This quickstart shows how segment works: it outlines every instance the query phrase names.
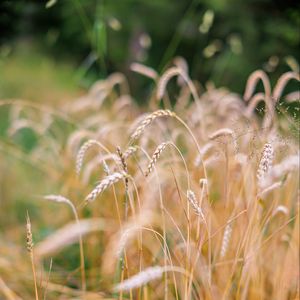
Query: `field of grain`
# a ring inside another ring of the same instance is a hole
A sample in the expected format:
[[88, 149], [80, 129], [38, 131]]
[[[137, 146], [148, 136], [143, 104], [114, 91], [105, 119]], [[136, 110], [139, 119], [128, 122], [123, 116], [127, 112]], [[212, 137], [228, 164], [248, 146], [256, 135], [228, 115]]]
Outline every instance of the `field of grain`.
[[258, 70], [248, 76], [244, 95], [234, 94], [224, 88], [215, 88], [213, 84], [202, 85], [189, 77], [187, 63], [181, 58], [175, 60], [163, 74], [140, 64], [131, 65], [132, 70], [148, 79], [152, 89], [148, 105], [140, 108], [132, 98], [126, 78], [118, 72], [94, 84], [86, 95], [66, 102], [56, 101], [53, 105], [19, 99], [0, 99], [0, 114], [7, 127], [1, 127], [0, 166], [1, 229], [0, 234], [0, 299], [183, 299], [239, 299], [243, 300], [262, 299], [278, 300], [299, 298], [299, 91], [286, 94], [285, 87], [293, 81], [299, 81], [299, 75], [292, 71], [285, 73], [272, 86], [265, 71]]

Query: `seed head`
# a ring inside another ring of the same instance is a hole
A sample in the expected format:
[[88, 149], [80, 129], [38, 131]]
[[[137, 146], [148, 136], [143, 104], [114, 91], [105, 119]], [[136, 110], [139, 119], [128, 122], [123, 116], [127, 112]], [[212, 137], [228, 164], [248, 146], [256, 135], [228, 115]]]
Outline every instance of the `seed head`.
[[32, 235], [31, 224], [28, 212], [27, 211], [26, 220], [26, 234], [27, 234], [26, 238], [27, 248], [28, 252], [32, 252], [33, 248], [33, 240]]
[[274, 155], [274, 150], [271, 144], [270, 143], [266, 143], [263, 150], [260, 161], [259, 166], [257, 172], [257, 178], [259, 187], [261, 187], [264, 178], [270, 170], [271, 169]]
[[196, 214], [196, 215], [200, 216], [203, 221], [205, 218], [202, 210], [196, 198], [195, 193], [191, 190], [187, 190], [187, 198], [193, 209]]
[[153, 154], [151, 159], [148, 165], [147, 170], [145, 173], [146, 178], [150, 173], [151, 173], [153, 169], [155, 164], [159, 158], [161, 154], [165, 148], [168, 144], [167, 142], [163, 142], [158, 146]]
[[159, 117], [168, 116], [175, 116], [175, 113], [174, 113], [169, 110], [158, 110], [154, 112], [146, 117], [140, 124], [136, 129], [132, 135], [131, 134], [131, 139], [132, 141], [138, 139], [144, 131], [146, 127], [152, 123], [152, 121]]
[[97, 196], [101, 193], [107, 188], [113, 184], [124, 178], [128, 178], [128, 174], [124, 172], [116, 172], [106, 177], [94, 188], [86, 198], [86, 202], [90, 202], [95, 200]]

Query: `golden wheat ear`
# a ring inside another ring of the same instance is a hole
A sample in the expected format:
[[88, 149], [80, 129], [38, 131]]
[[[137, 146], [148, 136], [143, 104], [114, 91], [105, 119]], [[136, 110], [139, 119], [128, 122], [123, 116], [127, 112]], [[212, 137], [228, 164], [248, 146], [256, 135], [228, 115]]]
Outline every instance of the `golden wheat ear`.
[[145, 173], [145, 177], [148, 177], [149, 175], [152, 171], [157, 161], [168, 144], [168, 142], [163, 142], [158, 146], [153, 154], [151, 159], [148, 165], [147, 169]]
[[258, 187], [261, 188], [263, 184], [263, 181], [267, 174], [270, 170], [271, 169], [274, 156], [274, 151], [273, 147], [270, 143], [266, 143], [264, 147], [262, 152], [260, 161], [259, 166], [257, 172], [257, 179]]
[[157, 110], [146, 117], [135, 130], [132, 134], [131, 137], [131, 143], [140, 137], [145, 130], [156, 118], [163, 117], [174, 117], [175, 115], [175, 113], [170, 111], [171, 110]]
[[37, 281], [35, 266], [34, 259], [34, 252], [33, 250], [34, 246], [32, 234], [31, 224], [29, 214], [27, 210], [26, 217], [26, 241], [27, 251], [29, 252], [30, 256], [31, 263], [33, 275], [34, 285], [35, 292], [35, 296], [36, 300], [40, 299], [39, 298], [38, 294]]
[[113, 184], [118, 182], [119, 180], [128, 178], [128, 174], [123, 171], [121, 172], [116, 172], [104, 178], [88, 195], [85, 199], [86, 202], [91, 202], [95, 200], [99, 194], [103, 192], [106, 189]]

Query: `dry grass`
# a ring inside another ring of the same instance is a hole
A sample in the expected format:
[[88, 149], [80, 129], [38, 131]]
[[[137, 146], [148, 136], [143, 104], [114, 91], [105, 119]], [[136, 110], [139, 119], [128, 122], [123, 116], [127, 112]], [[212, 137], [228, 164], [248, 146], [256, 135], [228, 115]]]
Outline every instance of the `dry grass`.
[[[154, 110], [146, 115], [135, 104], [129, 95], [126, 79], [119, 73], [95, 84], [87, 95], [56, 109], [23, 101], [1, 101], [0, 107], [9, 106], [12, 123], [7, 134], [20, 135], [26, 126], [37, 136], [36, 146], [26, 153], [19, 150], [16, 143], [12, 145], [1, 142], [3, 157], [23, 160], [45, 177], [44, 185], [33, 187], [25, 193], [33, 198], [38, 194], [56, 193], [65, 196], [49, 195], [46, 199], [67, 204], [72, 207], [76, 223], [70, 223], [72, 217], [62, 205], [51, 210], [53, 204], [30, 201], [29, 211], [34, 224], [33, 233], [27, 229], [29, 250], [33, 253], [32, 238], [42, 225], [54, 228], [53, 232], [38, 236], [35, 247], [37, 260], [34, 265], [24, 254], [27, 246], [16, 239], [9, 242], [10, 232], [0, 237], [0, 299], [33, 299], [45, 294], [47, 299], [296, 299], [299, 295], [299, 153], [297, 119], [286, 110], [280, 109], [281, 114], [275, 115], [279, 101], [272, 101], [272, 88], [265, 72], [257, 71], [250, 76], [244, 98], [222, 89], [209, 88], [201, 93], [178, 61], [176, 66], [168, 70], [159, 78], [155, 71], [139, 65], [131, 66], [135, 71], [154, 79], [158, 86], [153, 92], [154, 98], [169, 98], [166, 87], [168, 81], [179, 74], [184, 80], [180, 84], [180, 102], [173, 107], [160, 108], [158, 102], [152, 103]], [[291, 80], [299, 79], [298, 75], [290, 72], [280, 78], [273, 93], [277, 97], [282, 97], [285, 85]], [[254, 113], [256, 106], [261, 100], [265, 101], [267, 110], [262, 118]], [[25, 235], [24, 227], [13, 226], [14, 237]], [[255, 93], [257, 81], [262, 80], [265, 89], [264, 93]], [[38, 207], [39, 212], [33, 218], [32, 207]], [[50, 256], [53, 260], [51, 274], [48, 270]], [[77, 241], [81, 247], [72, 247]], [[32, 280], [32, 266], [35, 274]]]

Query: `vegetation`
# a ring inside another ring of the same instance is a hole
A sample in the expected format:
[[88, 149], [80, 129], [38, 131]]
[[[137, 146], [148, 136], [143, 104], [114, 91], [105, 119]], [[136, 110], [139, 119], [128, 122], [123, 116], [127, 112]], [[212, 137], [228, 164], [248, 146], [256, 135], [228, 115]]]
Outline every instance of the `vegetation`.
[[224, 85], [234, 92], [242, 93], [247, 76], [256, 69], [261, 68], [270, 75], [273, 84], [280, 75], [290, 69], [289, 65], [300, 59], [298, 48], [300, 41], [300, 5], [297, 1], [263, 0], [233, 0], [229, 1], [219, 0], [183, 0], [174, 2], [170, 0], [124, 0], [120, 1], [90, 0], [48, 1], [21, 0], [17, 1], [1, 1], [0, 6], [0, 24], [4, 31], [0, 38], [0, 42], [12, 51], [20, 39], [36, 42], [40, 47], [39, 51], [45, 51], [59, 61], [74, 60], [77, 68], [77, 78], [81, 85], [87, 87], [97, 79], [104, 78], [113, 72], [125, 72], [133, 90], [133, 94], [143, 98], [146, 94], [145, 81], [131, 73], [129, 69], [130, 63], [138, 61], [155, 69], [160, 73], [171, 59], [177, 55], [185, 57], [191, 69], [191, 76], [198, 79], [201, 83], [211, 80], [218, 86]]
[[300, 196], [299, 181], [299, 146], [300, 104], [298, 51], [300, 18], [299, 4], [293, 1], [197, 0], [125, 0], [119, 1], [89, 0], [0, 1], [0, 194], [0, 300], [105, 299], [152, 299], [199, 300], [240, 299], [290, 300], [299, 299], [299, 221]]
[[[1, 226], [8, 229], [2, 233], [0, 290], [7, 299], [79, 299], [259, 299], [296, 299], [299, 295], [298, 251], [299, 245], [299, 170], [298, 119], [299, 103], [289, 104], [297, 99], [298, 93], [285, 93], [284, 88], [291, 81], [299, 80], [299, 74], [291, 72], [283, 74], [272, 90], [267, 75], [262, 71], [256, 71], [249, 78], [243, 98], [226, 90], [208, 86], [205, 92], [199, 93], [196, 82], [192, 81], [184, 69], [185, 61], [181, 58], [160, 77], [156, 78], [156, 85], [146, 114], [137, 106], [130, 96], [126, 78], [119, 72], [95, 83], [87, 94], [74, 101], [66, 102], [59, 110], [48, 105], [18, 100], [0, 102], [1, 108], [8, 107], [9, 127], [1, 142], [2, 192]], [[168, 91], [169, 82], [175, 84], [179, 91], [175, 105]], [[153, 77], [154, 70], [135, 64], [133, 70]], [[22, 144], [23, 135], [31, 135], [35, 142], [29, 150]], [[264, 83], [265, 93], [255, 92], [259, 79]], [[30, 255], [26, 255], [26, 211], [28, 211], [27, 224], [27, 245]]]

